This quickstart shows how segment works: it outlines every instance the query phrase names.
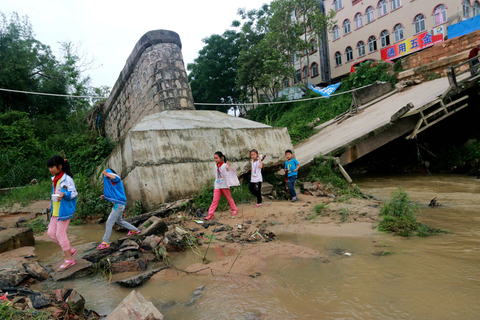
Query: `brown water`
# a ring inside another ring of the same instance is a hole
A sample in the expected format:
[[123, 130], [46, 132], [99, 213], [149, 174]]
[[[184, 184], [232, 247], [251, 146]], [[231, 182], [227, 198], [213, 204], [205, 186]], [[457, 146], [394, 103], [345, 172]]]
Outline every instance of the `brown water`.
[[[360, 237], [327, 237], [320, 235], [304, 235], [280, 234], [277, 241], [292, 243], [313, 248], [326, 253], [322, 259], [294, 259], [278, 256], [268, 260], [266, 270], [255, 280], [246, 275], [186, 276], [180, 272], [170, 271], [166, 274], [157, 275], [137, 290], [161, 309], [166, 319], [480, 319], [480, 180], [465, 176], [439, 175], [426, 176], [412, 175], [389, 177], [358, 177], [354, 180], [366, 192], [381, 199], [386, 199], [400, 185], [420, 204], [419, 220], [433, 227], [450, 230], [449, 234], [422, 238], [418, 237], [404, 238], [376, 232]], [[103, 313], [109, 313], [131, 290], [112, 285], [98, 275], [60, 283], [46, 282], [42, 286], [49, 288], [74, 287], [86, 298], [88, 307]], [[70, 232], [76, 236], [73, 242], [75, 246], [88, 246], [90, 242], [99, 240], [103, 234], [103, 225], [71, 227]], [[38, 241], [36, 251], [42, 261], [52, 261], [61, 257], [55, 245], [48, 242]], [[174, 262], [183, 267], [200, 260], [197, 256], [188, 251], [178, 256]], [[191, 299], [195, 288], [203, 285], [207, 289], [196, 299]], [[426, 206], [434, 196], [443, 206], [434, 208]], [[392, 255], [379, 257], [371, 253], [387, 249]], [[352, 253], [351, 257], [335, 254], [338, 248]]]

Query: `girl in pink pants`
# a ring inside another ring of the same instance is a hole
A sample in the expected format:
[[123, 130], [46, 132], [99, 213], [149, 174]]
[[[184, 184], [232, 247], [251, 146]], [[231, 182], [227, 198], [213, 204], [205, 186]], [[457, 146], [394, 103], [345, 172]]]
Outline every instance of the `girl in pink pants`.
[[229, 171], [229, 165], [227, 163], [225, 155], [221, 152], [217, 151], [214, 155], [215, 167], [215, 173], [214, 194], [212, 203], [209, 209], [208, 215], [204, 220], [209, 220], [213, 219], [215, 211], [222, 195], [223, 194], [226, 198], [231, 208], [231, 213], [232, 217], [237, 216], [238, 210], [233, 199], [228, 185], [226, 181], [225, 174], [226, 171]]

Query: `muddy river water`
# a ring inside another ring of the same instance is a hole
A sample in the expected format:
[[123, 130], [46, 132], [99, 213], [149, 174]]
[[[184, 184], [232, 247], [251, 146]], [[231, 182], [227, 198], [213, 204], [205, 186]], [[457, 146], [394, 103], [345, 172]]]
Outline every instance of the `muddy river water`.
[[[402, 186], [420, 206], [419, 221], [436, 228], [447, 229], [451, 233], [424, 238], [416, 237], [406, 238], [380, 233], [373, 229], [361, 236], [328, 236], [305, 234], [278, 234], [277, 242], [288, 242], [322, 251], [322, 258], [305, 259], [276, 256], [268, 260], [259, 277], [253, 279], [247, 275], [221, 275], [209, 276], [187, 275], [173, 270], [158, 274], [137, 290], [158, 307], [167, 319], [480, 319], [480, 181], [472, 177], [448, 175], [407, 175], [387, 177], [355, 177], [355, 181], [366, 193], [385, 201], [398, 186]], [[44, 282], [43, 288], [74, 287], [87, 299], [87, 307], [102, 313], [109, 313], [131, 291], [109, 283], [98, 275], [60, 283]], [[104, 225], [85, 225], [71, 228], [69, 232], [75, 235], [73, 245], [80, 247], [102, 238]], [[36, 252], [42, 262], [50, 262], [61, 258], [55, 244], [44, 241], [37, 241]], [[199, 261], [199, 257], [187, 251], [175, 258], [175, 264], [182, 267]], [[433, 208], [426, 206], [434, 196], [442, 206]], [[206, 288], [198, 298], [191, 295], [201, 285]], [[385, 256], [377, 256], [372, 253], [384, 250], [393, 254]], [[337, 254], [343, 250], [350, 252], [351, 256]], [[210, 259], [215, 260], [215, 252], [211, 251]]]

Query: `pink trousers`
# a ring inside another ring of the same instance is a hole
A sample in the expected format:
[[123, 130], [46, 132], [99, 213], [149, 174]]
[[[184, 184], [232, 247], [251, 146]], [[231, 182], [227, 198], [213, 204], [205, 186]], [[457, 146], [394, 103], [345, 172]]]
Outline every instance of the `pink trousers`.
[[47, 233], [50, 238], [56, 243], [60, 245], [63, 251], [71, 249], [69, 241], [67, 237], [67, 229], [71, 219], [66, 220], [58, 221], [58, 217], [52, 216], [49, 224]]
[[213, 200], [208, 212], [209, 214], [213, 215], [217, 207], [222, 195], [223, 194], [227, 200], [230, 206], [233, 211], [237, 211], [238, 210], [231, 195], [230, 189], [226, 188], [224, 189], [214, 189], [214, 193]]

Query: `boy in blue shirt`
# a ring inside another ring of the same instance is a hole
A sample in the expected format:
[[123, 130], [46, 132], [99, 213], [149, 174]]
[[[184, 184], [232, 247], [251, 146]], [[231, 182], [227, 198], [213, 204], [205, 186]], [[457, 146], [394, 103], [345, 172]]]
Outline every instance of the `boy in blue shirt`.
[[113, 169], [107, 169], [102, 172], [104, 181], [104, 195], [101, 196], [101, 199], [105, 199], [114, 203], [114, 205], [106, 223], [106, 230], [101, 244], [96, 248], [99, 250], [105, 249], [109, 247], [109, 239], [111, 235], [112, 229], [115, 223], [129, 230], [127, 236], [139, 233], [138, 228], [123, 220], [123, 213], [126, 203], [126, 198], [122, 181]]
[[294, 187], [295, 182], [297, 178], [298, 172], [300, 165], [297, 160], [292, 158], [293, 154], [291, 150], [286, 150], [285, 154], [286, 160], [284, 170], [287, 175], [288, 179], [288, 185], [290, 193], [292, 197], [292, 202], [294, 202], [298, 200]]

